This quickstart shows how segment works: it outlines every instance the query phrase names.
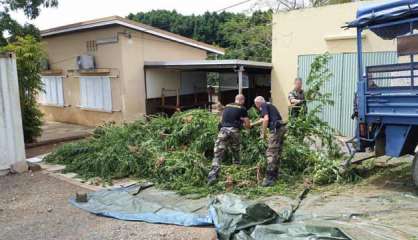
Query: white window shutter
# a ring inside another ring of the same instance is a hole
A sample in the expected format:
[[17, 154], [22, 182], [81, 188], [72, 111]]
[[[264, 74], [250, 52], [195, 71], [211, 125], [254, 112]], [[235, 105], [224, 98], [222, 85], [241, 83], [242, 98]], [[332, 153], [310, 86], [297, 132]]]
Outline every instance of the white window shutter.
[[104, 92], [103, 96], [104, 102], [104, 110], [109, 112], [112, 111], [112, 102], [111, 89], [111, 85], [110, 78], [108, 77], [102, 77], [102, 80]]
[[46, 104], [47, 100], [46, 102], [46, 81], [44, 77], [41, 77], [41, 81], [43, 85], [43, 91], [40, 92], [40, 103], [45, 104]]
[[87, 79], [85, 77], [81, 77], [80, 80], [80, 106], [83, 107], [87, 107]]
[[57, 96], [58, 100], [57, 102], [59, 106], [64, 106], [64, 100], [63, 83], [63, 78], [61, 77], [56, 77], [57, 79]]
[[59, 106], [64, 106], [63, 85], [63, 78], [59, 76], [43, 76], [42, 75], [41, 80], [43, 82], [44, 92], [41, 93], [41, 103]]
[[112, 112], [111, 89], [111, 85], [109, 76], [81, 76], [80, 79], [80, 103], [81, 107], [89, 109], [95, 109], [108, 112]]

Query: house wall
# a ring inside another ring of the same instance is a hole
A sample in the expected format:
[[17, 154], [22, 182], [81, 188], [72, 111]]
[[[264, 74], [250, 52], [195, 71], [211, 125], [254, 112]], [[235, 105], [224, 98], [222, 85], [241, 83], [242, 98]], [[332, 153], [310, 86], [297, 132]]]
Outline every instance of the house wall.
[[46, 50], [51, 69], [58, 69], [63, 71], [63, 81], [64, 103], [65, 107], [45, 106], [41, 106], [41, 109], [44, 114], [44, 119], [46, 120], [73, 123], [84, 125], [93, 126], [100, 124], [106, 121], [114, 121], [119, 122], [123, 120], [122, 110], [123, 106], [121, 97], [122, 91], [122, 67], [121, 42], [110, 44], [98, 45], [96, 51], [91, 53], [95, 56], [96, 64], [98, 68], [111, 68], [112, 70], [110, 75], [118, 77], [111, 78], [112, 104], [113, 113], [85, 110], [80, 108], [80, 82], [79, 75], [76, 71], [76, 57], [87, 53], [86, 41], [107, 38], [114, 36], [123, 29], [119, 27], [114, 27], [106, 29], [100, 29], [56, 36], [45, 38], [42, 41]]
[[[142, 116], [146, 111], [144, 67], [144, 61], [194, 60], [201, 60], [206, 59], [206, 51], [136, 31], [117, 26], [65, 34], [44, 38], [43, 42], [48, 55], [51, 68], [63, 70], [64, 78], [63, 82], [65, 107], [41, 106], [41, 110], [44, 112], [46, 120], [65, 122], [94, 126], [107, 121], [113, 121], [118, 122], [135, 120]], [[80, 82], [78, 76], [76, 61], [77, 56], [87, 53], [86, 42], [90, 40], [96, 40], [109, 38], [119, 35], [119, 42], [98, 45], [96, 51], [91, 53], [95, 56], [97, 68], [107, 68], [111, 69], [112, 106], [113, 110], [111, 113], [80, 109]], [[130, 39], [126, 35], [121, 32], [131, 32]]]
[[[175, 70], [153, 69], [146, 70], [147, 84], [147, 99], [160, 98], [161, 96], [161, 92], [162, 88], [169, 89], [173, 90], [181, 88], [180, 76], [180, 72]], [[174, 96], [177, 94], [174, 92], [167, 92], [165, 96]]]
[[[355, 19], [357, 7], [365, 2], [355, 2], [344, 4], [327, 6], [323, 7], [304, 9], [278, 13], [273, 16], [273, 34], [272, 61], [273, 65], [272, 78], [272, 101], [278, 106], [281, 113], [286, 117], [288, 113], [288, 102], [287, 97], [288, 93], [293, 87], [293, 80], [297, 77], [298, 61], [298, 56], [312, 54], [321, 54], [327, 52], [333, 53], [356, 52], [356, 40], [355, 29], [346, 30], [341, 28], [345, 23]], [[391, 51], [396, 51], [396, 42], [392, 40], [383, 40], [378, 37], [369, 31], [364, 31], [363, 42], [364, 51], [370, 52]]]

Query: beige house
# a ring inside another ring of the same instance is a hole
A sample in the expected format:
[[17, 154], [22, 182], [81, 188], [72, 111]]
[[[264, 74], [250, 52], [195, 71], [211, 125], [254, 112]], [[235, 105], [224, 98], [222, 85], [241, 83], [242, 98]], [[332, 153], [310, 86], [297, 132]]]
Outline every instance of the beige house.
[[[346, 23], [355, 19], [356, 15], [356, 11], [359, 5], [370, 3], [362, 1], [344, 4], [282, 12], [275, 14], [273, 18], [273, 40], [272, 61], [273, 65], [272, 76], [272, 98], [274, 103], [278, 105], [282, 114], [287, 116], [288, 110], [288, 92], [292, 89], [294, 78], [298, 76], [298, 57], [306, 55], [328, 53], [352, 53], [356, 52], [356, 34], [354, 29], [346, 30], [342, 28]], [[365, 52], [373, 52], [396, 51], [396, 42], [391, 40], [387, 41], [381, 39], [371, 32], [366, 31], [363, 37], [363, 47]], [[354, 93], [349, 93], [351, 97]]]
[[[162, 87], [180, 84], [178, 78], [168, 83], [157, 81], [165, 76], [165, 72], [148, 73], [155, 76], [151, 87], [146, 84], [144, 62], [190, 60], [205, 60], [208, 54], [225, 54], [223, 49], [119, 17], [115, 16], [48, 29], [41, 32], [42, 38], [48, 57], [49, 68], [42, 73], [42, 79], [45, 85], [45, 93], [40, 97], [41, 109], [44, 113], [47, 120], [66, 122], [93, 126], [108, 121], [122, 122], [138, 119], [147, 112], [147, 101], [152, 101], [151, 97], [147, 98], [147, 89], [154, 98], [160, 98]], [[196, 79], [203, 78], [203, 74], [194, 73], [185, 73], [187, 81], [181, 84], [193, 84], [188, 89], [194, 88], [194, 82], [200, 82], [201, 87], [206, 87], [206, 83]], [[167, 79], [177, 73], [171, 72]], [[173, 92], [167, 95], [173, 96]]]

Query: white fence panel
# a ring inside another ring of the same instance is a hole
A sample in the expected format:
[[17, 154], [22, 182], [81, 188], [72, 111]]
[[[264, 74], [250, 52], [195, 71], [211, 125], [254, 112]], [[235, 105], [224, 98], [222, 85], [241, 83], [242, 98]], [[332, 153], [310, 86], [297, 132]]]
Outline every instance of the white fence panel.
[[23, 132], [20, 105], [18, 83], [16, 64], [15, 57], [11, 54], [0, 54], [0, 172], [9, 169], [11, 164], [22, 161], [25, 161], [25, 156]]

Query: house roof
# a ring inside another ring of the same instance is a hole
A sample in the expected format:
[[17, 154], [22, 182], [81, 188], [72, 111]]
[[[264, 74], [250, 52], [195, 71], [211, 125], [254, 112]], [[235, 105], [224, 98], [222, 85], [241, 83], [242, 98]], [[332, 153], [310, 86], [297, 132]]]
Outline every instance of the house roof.
[[190, 46], [208, 51], [209, 52], [220, 54], [224, 55], [224, 49], [179, 35], [143, 24], [118, 16], [112, 16], [110, 17], [102, 18], [66, 25], [40, 31], [43, 38], [56, 35], [73, 32], [103, 27], [115, 25], [123, 26], [128, 28], [166, 39]]

